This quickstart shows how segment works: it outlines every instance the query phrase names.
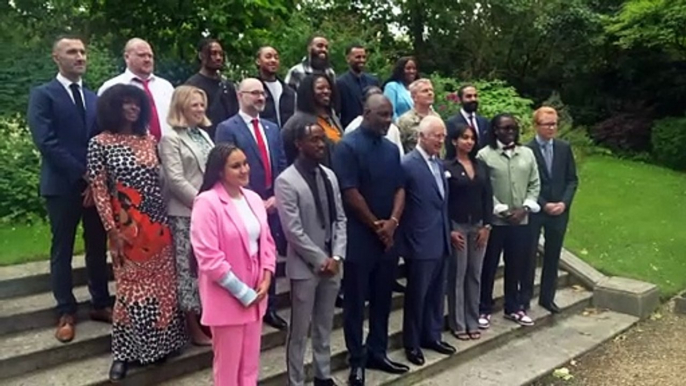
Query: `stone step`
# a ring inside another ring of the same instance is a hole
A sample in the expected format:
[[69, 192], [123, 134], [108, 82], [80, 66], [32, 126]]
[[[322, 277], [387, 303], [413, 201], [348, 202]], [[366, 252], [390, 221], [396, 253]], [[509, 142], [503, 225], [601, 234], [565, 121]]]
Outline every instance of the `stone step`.
[[[50, 272], [50, 265], [49, 261], [38, 261], [17, 265], [4, 267], [0, 267], [0, 300], [26, 296], [51, 291]], [[87, 277], [85, 265], [85, 259], [84, 255], [74, 256], [72, 263], [72, 279], [74, 287], [86, 286], [87, 282]], [[282, 277], [285, 273], [285, 257], [279, 257], [277, 263], [277, 277]], [[111, 263], [109, 261], [107, 265], [109, 279], [113, 281], [113, 276]]]
[[[610, 311], [579, 313], [555, 322], [538, 332], [521, 337], [493, 350], [486, 355], [458, 363], [450, 369], [418, 383], [413, 386], [441, 386], [446, 385], [465, 386], [478, 385], [483, 386], [528, 385], [564, 365], [569, 361], [586, 353], [631, 327], [638, 321], [637, 317]], [[394, 385], [408, 385], [411, 383], [394, 383]]]
[[[109, 326], [98, 323], [91, 323], [86, 329], [98, 330], [90, 335], [79, 336], [80, 325], [77, 325], [77, 337], [74, 342], [65, 345], [56, 341], [52, 335], [53, 329], [44, 329], [39, 333], [27, 333], [23, 336], [0, 337], [0, 374], [6, 377], [14, 376], [0, 382], [4, 385], [50, 385], [57, 386], [108, 385], [107, 374], [111, 360], [109, 349]], [[155, 385], [167, 380], [210, 367], [212, 355], [210, 347], [189, 347], [179, 355], [171, 358], [165, 364], [151, 367], [130, 369], [125, 385]], [[275, 330], [265, 325], [262, 338], [262, 349], [265, 353], [272, 349], [283, 350], [287, 332]], [[499, 278], [495, 286], [496, 307], [502, 308], [503, 296], [503, 278]], [[392, 308], [401, 313], [403, 294], [393, 293]], [[334, 324], [337, 333], [342, 334], [342, 310], [336, 309]], [[569, 275], [561, 271], [559, 283], [560, 287], [568, 285]], [[290, 308], [279, 312], [284, 318], [289, 319]], [[536, 278], [536, 290], [538, 292], [540, 272], [539, 268]]]

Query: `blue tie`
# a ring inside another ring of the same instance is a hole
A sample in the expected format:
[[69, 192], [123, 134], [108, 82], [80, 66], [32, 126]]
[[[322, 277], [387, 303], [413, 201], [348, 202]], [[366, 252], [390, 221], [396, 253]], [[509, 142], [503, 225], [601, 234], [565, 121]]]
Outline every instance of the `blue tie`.
[[437, 158], [433, 156], [429, 159], [429, 163], [431, 167], [431, 170], [438, 188], [440, 194], [443, 199], [445, 193], [444, 191], [443, 180], [443, 179], [440, 172], [440, 167], [438, 163]]
[[546, 166], [549, 176], [552, 176], [552, 160], [553, 156], [552, 151], [552, 147], [550, 142], [547, 142], [542, 145], [543, 155]]

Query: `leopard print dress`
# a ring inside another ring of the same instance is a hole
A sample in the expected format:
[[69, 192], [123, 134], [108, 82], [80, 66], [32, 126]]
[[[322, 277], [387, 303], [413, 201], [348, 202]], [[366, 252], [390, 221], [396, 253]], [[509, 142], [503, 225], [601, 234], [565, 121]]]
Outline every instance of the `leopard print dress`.
[[124, 266], [114, 268], [116, 287], [116, 300], [113, 312], [112, 349], [114, 360], [147, 364], [162, 359], [184, 346], [187, 340], [184, 324], [177, 300], [175, 263], [173, 252], [172, 236], [169, 229], [160, 180], [160, 167], [156, 150], [156, 142], [152, 136], [127, 135], [104, 132], [90, 140], [88, 152], [88, 173], [95, 203], [106, 230], [117, 229], [124, 242]]

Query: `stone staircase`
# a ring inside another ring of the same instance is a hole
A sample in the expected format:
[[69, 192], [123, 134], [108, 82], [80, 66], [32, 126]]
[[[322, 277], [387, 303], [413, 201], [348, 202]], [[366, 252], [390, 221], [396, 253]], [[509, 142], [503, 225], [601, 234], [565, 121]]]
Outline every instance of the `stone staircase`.
[[[589, 311], [594, 293], [582, 286], [577, 278], [561, 270], [557, 303], [563, 311], [555, 316], [534, 304], [530, 314], [537, 324], [533, 327], [521, 327], [502, 318], [500, 313], [494, 314], [491, 329], [485, 332], [479, 341], [459, 342], [446, 332], [443, 338], [458, 348], [456, 355], [448, 357], [425, 350], [426, 363], [423, 367], [412, 366], [409, 374], [391, 375], [371, 370], [367, 371], [367, 385], [458, 385], [516, 385], [525, 384], [550, 371], [556, 366], [582, 353], [563, 348], [572, 347], [587, 350], [631, 326], [638, 318], [609, 311]], [[70, 344], [61, 344], [53, 337], [55, 321], [53, 310], [54, 302], [49, 289], [48, 263], [44, 262], [32, 263], [20, 266], [0, 268], [0, 385], [15, 386], [66, 386], [107, 385], [110, 362], [110, 326], [90, 321], [87, 316], [89, 308], [83, 257], [76, 257], [74, 261], [75, 296], [79, 302], [79, 320], [76, 337]], [[211, 349], [188, 346], [179, 354], [158, 365], [131, 368], [123, 385], [199, 386], [212, 384], [211, 368], [212, 356]], [[261, 385], [286, 385], [285, 350], [286, 333], [265, 326], [263, 330], [260, 381]], [[336, 309], [331, 345], [334, 376], [338, 385], [345, 385], [347, 376], [346, 351], [342, 327], [342, 311]], [[406, 364], [401, 339], [403, 294], [394, 294], [392, 312], [389, 323], [389, 356]], [[284, 262], [279, 261], [277, 271], [277, 302], [282, 316], [289, 320], [289, 285], [283, 274]], [[500, 369], [510, 368], [521, 380], [492, 383], [487, 376]], [[503, 298], [502, 265], [494, 291], [497, 310], [502, 310]], [[546, 343], [565, 355], [544, 354], [538, 350]], [[308, 351], [306, 366], [308, 377], [312, 376], [311, 355]], [[540, 268], [536, 272], [536, 295], [539, 288]], [[579, 345], [580, 337], [584, 337], [588, 344]], [[578, 336], [569, 332], [577, 328]], [[508, 368], [508, 357], [514, 364]], [[555, 329], [566, 328], [563, 334]], [[552, 357], [559, 359], [552, 365]], [[110, 288], [114, 294], [113, 281]]]

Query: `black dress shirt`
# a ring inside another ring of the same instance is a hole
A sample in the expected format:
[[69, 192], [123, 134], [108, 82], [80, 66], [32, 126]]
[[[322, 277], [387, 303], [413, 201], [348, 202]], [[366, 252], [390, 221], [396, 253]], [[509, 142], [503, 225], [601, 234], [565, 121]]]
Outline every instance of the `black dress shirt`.
[[483, 225], [491, 224], [493, 213], [493, 196], [487, 166], [480, 160], [473, 160], [474, 178], [470, 179], [466, 171], [461, 163], [455, 159], [451, 159], [444, 162], [446, 172], [449, 173], [448, 181], [449, 191], [448, 214], [451, 221], [462, 224], [478, 224], [480, 221]]

